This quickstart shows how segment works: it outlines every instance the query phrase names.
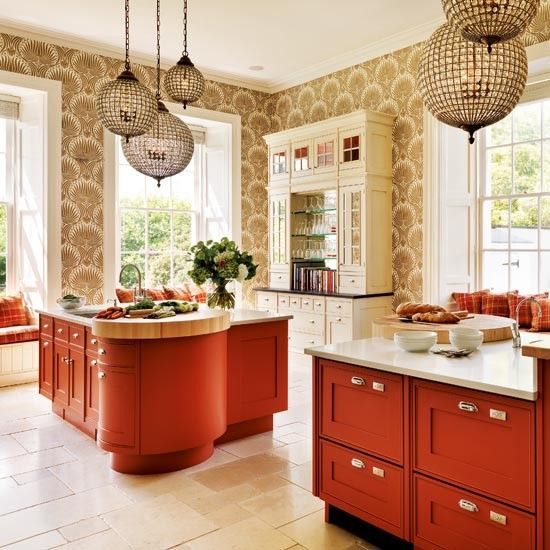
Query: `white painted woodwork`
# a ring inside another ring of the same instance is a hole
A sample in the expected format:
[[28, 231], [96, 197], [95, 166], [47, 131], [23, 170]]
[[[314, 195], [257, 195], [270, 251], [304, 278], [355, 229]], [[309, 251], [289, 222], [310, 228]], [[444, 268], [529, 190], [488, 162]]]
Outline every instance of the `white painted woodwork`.
[[10, 344], [6, 344], [0, 345], [0, 387], [25, 383], [30, 382], [34, 382], [38, 380], [38, 361], [39, 356], [38, 341], [32, 341]]

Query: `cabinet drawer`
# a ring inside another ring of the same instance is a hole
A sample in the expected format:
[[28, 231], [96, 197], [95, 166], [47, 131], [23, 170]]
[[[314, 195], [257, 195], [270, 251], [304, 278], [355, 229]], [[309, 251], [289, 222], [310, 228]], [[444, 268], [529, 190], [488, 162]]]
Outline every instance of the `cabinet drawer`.
[[53, 318], [41, 315], [40, 316], [40, 332], [45, 335], [49, 336], [53, 336]]
[[301, 310], [304, 311], [313, 311], [314, 309], [314, 298], [309, 296], [302, 296], [301, 299]]
[[355, 368], [335, 362], [323, 360], [321, 364], [321, 434], [361, 449], [402, 463], [403, 441], [403, 393], [401, 376], [362, 368]]
[[294, 331], [289, 331], [289, 348], [296, 350], [302, 351], [306, 348], [324, 345], [325, 341], [324, 335], [302, 333]]
[[301, 308], [301, 300], [300, 296], [296, 295], [290, 295], [289, 300], [289, 308], [293, 311], [299, 311]]
[[415, 474], [414, 479], [415, 518], [414, 533], [415, 546], [428, 549], [443, 548], [451, 550], [519, 550], [535, 549], [535, 518], [529, 514], [430, 479]]
[[324, 335], [325, 331], [325, 315], [320, 314], [301, 312], [293, 312], [294, 318], [290, 321], [290, 325], [293, 331], [315, 334]]
[[105, 364], [115, 366], [133, 366], [137, 364], [137, 344], [115, 344], [99, 339], [98, 342], [98, 351], [99, 363], [105, 365]]
[[533, 510], [535, 502], [535, 490], [534, 405], [528, 402], [496, 396], [490, 394], [424, 382], [414, 381], [414, 465], [416, 469], [433, 474], [451, 482]]
[[288, 272], [270, 271], [270, 287], [277, 289], [290, 289], [290, 278]]
[[344, 317], [352, 317], [352, 300], [343, 300], [328, 298], [326, 301], [326, 309], [327, 313]]
[[313, 311], [316, 313], [324, 313], [325, 311], [325, 299], [323, 298], [315, 298], [313, 301]]
[[53, 323], [54, 329], [54, 338], [67, 344], [69, 337], [69, 323], [56, 319], [55, 318]]
[[336, 498], [345, 503], [358, 509], [367, 515], [365, 519], [370, 523], [399, 536], [403, 536], [403, 491], [404, 477], [402, 468], [375, 459], [367, 455], [321, 440], [320, 445], [320, 497], [324, 499], [328, 495]]
[[71, 324], [69, 327], [69, 343], [71, 347], [82, 349], [85, 347], [85, 327], [82, 325], [78, 325]]
[[279, 293], [277, 302], [278, 304], [278, 310], [285, 309], [289, 309], [290, 307], [290, 303], [291, 295], [287, 294], [283, 294]]
[[96, 354], [99, 346], [98, 343], [98, 338], [93, 335], [91, 328], [86, 328], [86, 351], [93, 354]]
[[339, 292], [346, 293], [364, 293], [366, 290], [366, 283], [365, 278], [360, 276], [354, 275], [340, 274], [338, 280], [338, 285]]
[[277, 293], [267, 292], [257, 292], [256, 297], [256, 308], [259, 310], [277, 312]]

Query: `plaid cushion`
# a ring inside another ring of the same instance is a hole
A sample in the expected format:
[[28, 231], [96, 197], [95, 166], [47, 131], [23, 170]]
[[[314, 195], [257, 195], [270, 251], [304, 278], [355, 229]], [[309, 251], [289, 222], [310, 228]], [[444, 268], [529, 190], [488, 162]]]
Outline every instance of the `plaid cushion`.
[[[527, 298], [532, 297], [538, 300], [547, 299], [549, 295], [548, 292], [535, 295], [526, 295], [508, 294], [509, 311], [510, 309], [509, 316], [514, 320], [516, 316], [516, 310], [519, 302]], [[531, 327], [532, 321], [531, 303], [526, 302], [520, 307], [518, 319], [520, 327]]]
[[129, 289], [118, 288], [115, 290], [117, 297], [118, 301], [121, 303], [130, 303], [134, 301], [134, 291]]
[[27, 325], [28, 322], [26, 308], [21, 294], [16, 295], [0, 297], [0, 328], [5, 327], [9, 327], [23, 325]]
[[167, 299], [167, 296], [163, 288], [152, 288], [150, 289], [146, 289], [145, 293], [148, 298], [154, 301], [163, 301]]
[[30, 341], [38, 340], [39, 336], [39, 327], [36, 325], [29, 325], [31, 326], [8, 327], [0, 328], [0, 345], [7, 344]]
[[536, 303], [530, 303], [532, 316], [532, 323], [530, 331], [537, 332], [546, 331], [550, 330], [550, 299], [542, 299], [538, 301], [540, 308], [540, 313]]
[[481, 313], [483, 314], [506, 317], [510, 317], [510, 309], [508, 299], [509, 294], [517, 294], [518, 290], [499, 294], [490, 294], [490, 293], [482, 295], [482, 302]]
[[459, 292], [452, 293], [452, 297], [455, 301], [457, 305], [458, 310], [466, 310], [471, 313], [475, 313], [480, 314], [482, 311], [482, 296], [489, 293], [489, 290], [481, 290], [476, 292], [468, 293], [457, 293]]
[[208, 295], [208, 290], [202, 287], [191, 282], [185, 284], [186, 285], [188, 293], [192, 296], [192, 300], [196, 302], [202, 303], [206, 303]]
[[168, 287], [164, 286], [164, 290], [168, 300], [179, 300], [192, 301], [193, 297], [189, 290], [185, 284], [180, 287]]

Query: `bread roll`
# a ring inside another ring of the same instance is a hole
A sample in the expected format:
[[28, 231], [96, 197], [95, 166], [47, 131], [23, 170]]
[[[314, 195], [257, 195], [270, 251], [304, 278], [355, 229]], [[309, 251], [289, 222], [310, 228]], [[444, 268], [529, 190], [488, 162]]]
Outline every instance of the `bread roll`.
[[437, 305], [418, 303], [410, 302], [406, 302], [399, 305], [396, 310], [396, 313], [400, 316], [406, 317], [407, 316], [411, 316], [417, 313], [442, 312], [446, 312], [447, 311], [444, 307]]
[[454, 324], [459, 322], [460, 318], [454, 314], [449, 312], [443, 311], [437, 312], [417, 313], [412, 316], [413, 321], [428, 322], [447, 324]]

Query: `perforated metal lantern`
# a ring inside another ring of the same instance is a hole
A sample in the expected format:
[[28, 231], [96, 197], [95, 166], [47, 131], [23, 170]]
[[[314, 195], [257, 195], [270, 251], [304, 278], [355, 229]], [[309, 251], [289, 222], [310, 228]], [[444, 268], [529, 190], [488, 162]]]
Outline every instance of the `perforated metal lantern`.
[[176, 65], [172, 67], [165, 73], [164, 80], [164, 87], [171, 98], [175, 101], [183, 104], [184, 108], [190, 103], [197, 101], [203, 94], [205, 87], [205, 79], [201, 72], [196, 68], [187, 55], [183, 55]]
[[162, 179], [172, 176], [183, 171], [188, 165], [193, 155], [194, 145], [192, 134], [185, 122], [169, 112], [162, 102], [158, 100], [158, 116], [150, 131], [140, 136], [134, 137], [128, 142], [122, 144], [123, 153], [130, 165], [139, 172], [155, 179], [159, 186]]
[[484, 45], [465, 40], [449, 23], [438, 28], [424, 46], [419, 67], [418, 79], [419, 89], [428, 110], [441, 122], [464, 130], [470, 134], [470, 144], [474, 142], [473, 134], [481, 128], [493, 124], [508, 115], [519, 101], [525, 86], [528, 68], [525, 48], [518, 38], [495, 44], [491, 54]]
[[517, 37], [524, 31], [535, 16], [540, 5], [540, 0], [442, 0], [443, 7], [449, 23], [461, 31], [462, 36], [468, 40], [487, 44], [490, 52], [494, 44]]

